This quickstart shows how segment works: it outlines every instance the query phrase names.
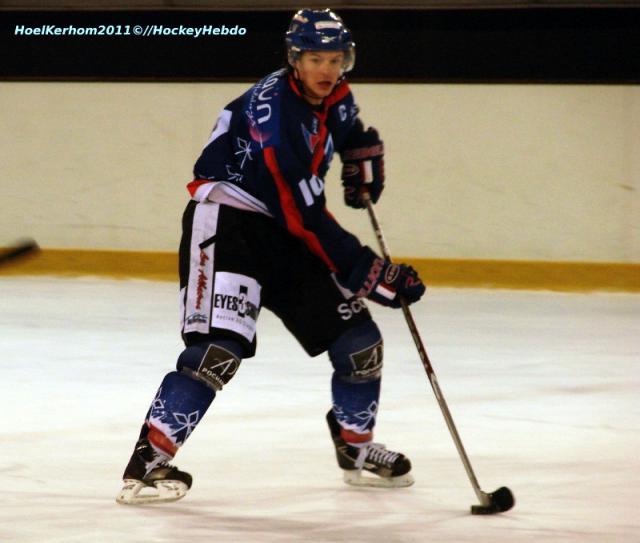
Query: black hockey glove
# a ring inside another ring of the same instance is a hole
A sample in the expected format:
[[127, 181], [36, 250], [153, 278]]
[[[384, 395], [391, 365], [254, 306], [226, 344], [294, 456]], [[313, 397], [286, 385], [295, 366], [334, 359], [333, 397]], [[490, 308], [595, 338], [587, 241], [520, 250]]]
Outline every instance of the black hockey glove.
[[400, 298], [410, 304], [419, 300], [427, 289], [420, 279], [417, 272], [410, 266], [403, 264], [395, 264], [376, 255], [370, 248], [365, 246], [358, 262], [348, 278], [345, 282], [347, 287], [359, 297], [364, 297], [388, 307], [397, 308], [401, 307]]
[[355, 208], [364, 208], [365, 204], [361, 200], [360, 195], [362, 190], [368, 190], [373, 203], [377, 202], [384, 187], [384, 147], [375, 128], [369, 127], [367, 131], [361, 132], [350, 138], [345, 149], [340, 153], [343, 164], [341, 176], [344, 189], [344, 198], [346, 205]]

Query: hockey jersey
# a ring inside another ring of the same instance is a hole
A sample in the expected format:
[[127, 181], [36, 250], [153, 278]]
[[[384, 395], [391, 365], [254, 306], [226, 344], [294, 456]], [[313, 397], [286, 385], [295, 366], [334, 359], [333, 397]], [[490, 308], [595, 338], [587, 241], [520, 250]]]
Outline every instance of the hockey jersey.
[[306, 244], [311, 251], [323, 260], [329, 269], [343, 276], [349, 275], [362, 251], [362, 246], [356, 237], [342, 228], [326, 208], [324, 179], [335, 152], [342, 151], [353, 133], [364, 129], [357, 117], [358, 110], [346, 80], [342, 80], [320, 106], [312, 106], [302, 96], [295, 80], [285, 69], [267, 76], [225, 107], [220, 114], [208, 141], [194, 167], [194, 179], [188, 186], [191, 196], [198, 201], [209, 200], [268, 215]]

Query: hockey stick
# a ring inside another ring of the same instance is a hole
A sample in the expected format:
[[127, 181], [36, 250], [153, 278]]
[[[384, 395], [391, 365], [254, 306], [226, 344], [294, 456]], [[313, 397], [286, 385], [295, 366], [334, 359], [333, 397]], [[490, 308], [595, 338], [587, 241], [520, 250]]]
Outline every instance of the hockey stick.
[[[491, 493], [484, 492], [480, 487], [455, 425], [447, 404], [439, 386], [436, 376], [408, 305], [405, 301], [401, 299], [401, 307], [406, 321], [432, 388], [471, 484], [480, 504], [471, 506], [471, 514], [493, 514], [503, 512], [512, 508], [515, 502], [512, 492], [506, 487], [502, 487]], [[385, 259], [391, 261], [389, 251], [368, 191], [362, 191], [361, 198], [365, 202], [374, 231], [381, 251]]]
[[0, 266], [11, 263], [17, 259], [29, 255], [33, 254], [39, 250], [39, 247], [36, 241], [32, 239], [25, 239], [18, 243], [13, 247], [1, 253], [0, 254]]

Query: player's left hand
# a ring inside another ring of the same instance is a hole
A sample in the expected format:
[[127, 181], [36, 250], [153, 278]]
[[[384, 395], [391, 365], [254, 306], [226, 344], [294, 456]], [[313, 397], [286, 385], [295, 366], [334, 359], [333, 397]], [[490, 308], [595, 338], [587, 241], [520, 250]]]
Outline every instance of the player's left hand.
[[343, 164], [341, 176], [344, 189], [344, 198], [346, 205], [355, 208], [364, 208], [365, 204], [361, 199], [360, 195], [363, 190], [368, 191], [373, 203], [377, 202], [384, 188], [384, 147], [375, 128], [369, 127], [367, 131], [362, 132], [356, 136], [352, 137], [348, 147], [341, 152], [341, 156]]

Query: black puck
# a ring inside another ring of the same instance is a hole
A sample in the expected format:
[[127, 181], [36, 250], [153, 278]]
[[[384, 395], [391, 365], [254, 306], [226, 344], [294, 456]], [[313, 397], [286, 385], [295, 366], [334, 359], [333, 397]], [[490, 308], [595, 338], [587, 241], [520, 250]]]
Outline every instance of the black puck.
[[475, 505], [471, 506], [471, 514], [476, 515], [489, 515], [494, 514], [500, 512], [498, 508], [495, 505], [491, 504], [486, 506], [480, 505]]

